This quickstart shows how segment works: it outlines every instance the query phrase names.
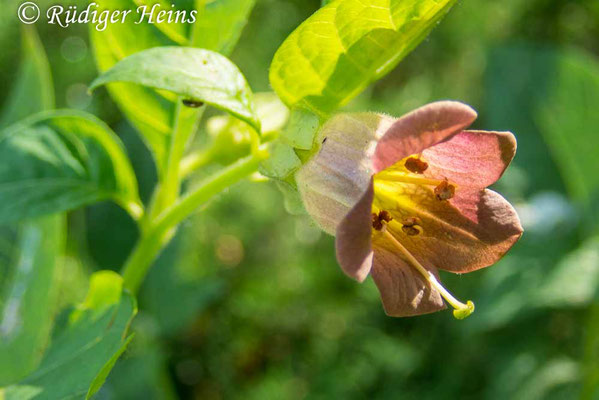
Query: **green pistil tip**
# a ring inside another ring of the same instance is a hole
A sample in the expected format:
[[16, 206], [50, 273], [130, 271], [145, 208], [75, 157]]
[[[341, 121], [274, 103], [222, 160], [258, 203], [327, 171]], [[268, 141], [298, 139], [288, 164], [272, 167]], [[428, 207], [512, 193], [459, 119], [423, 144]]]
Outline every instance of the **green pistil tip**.
[[457, 309], [454, 309], [453, 314], [456, 319], [461, 320], [466, 318], [474, 312], [475, 308], [475, 306], [473, 302], [469, 300], [465, 306], [461, 308]]

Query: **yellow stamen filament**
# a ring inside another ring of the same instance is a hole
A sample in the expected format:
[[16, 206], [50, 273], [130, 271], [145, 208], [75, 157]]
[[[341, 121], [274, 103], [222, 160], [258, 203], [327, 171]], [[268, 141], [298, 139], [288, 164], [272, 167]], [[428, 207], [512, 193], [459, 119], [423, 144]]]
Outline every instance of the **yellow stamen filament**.
[[375, 179], [389, 181], [405, 183], [414, 184], [437, 186], [443, 183], [445, 181], [440, 180], [424, 178], [419, 176], [408, 175], [404, 173], [397, 171], [385, 171], [375, 175]]
[[441, 295], [454, 309], [453, 314], [456, 319], [463, 319], [469, 316], [474, 310], [474, 304], [472, 301], [468, 300], [466, 304], [459, 301], [448, 291], [441, 284], [432, 273], [425, 268], [388, 230], [383, 226], [382, 233], [407, 259], [411, 266], [417, 270]]

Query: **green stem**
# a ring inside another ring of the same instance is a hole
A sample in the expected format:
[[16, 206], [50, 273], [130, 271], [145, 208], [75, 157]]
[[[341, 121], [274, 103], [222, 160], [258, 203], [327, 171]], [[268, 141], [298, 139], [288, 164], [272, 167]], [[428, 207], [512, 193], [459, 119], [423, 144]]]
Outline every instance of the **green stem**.
[[130, 290], [134, 294], [136, 294], [149, 268], [162, 249], [168, 242], [170, 238], [166, 234], [152, 231], [143, 233], [123, 268], [121, 273], [124, 280], [124, 286]]
[[149, 226], [144, 232], [122, 270], [125, 286], [135, 294], [138, 290], [150, 267], [155, 259], [174, 234], [174, 228], [203, 204], [230, 186], [255, 172], [261, 161], [267, 157], [266, 151], [262, 150], [255, 154], [240, 160], [219, 172], [207, 180], [192, 192], [184, 197], [177, 203], [163, 211]]
[[181, 181], [179, 173], [181, 158], [182, 160], [184, 154], [186, 145], [197, 124], [205, 107], [194, 109], [186, 107], [182, 104], [182, 98], [178, 98], [175, 114], [175, 119], [164, 177], [158, 187], [155, 198], [152, 203], [152, 207], [148, 213], [150, 220], [174, 203], [179, 195]]
[[213, 196], [221, 192], [233, 184], [257, 171], [259, 163], [267, 157], [266, 151], [260, 151], [255, 154], [239, 160], [208, 179], [199, 187], [191, 193], [185, 196], [176, 204], [167, 210], [156, 219], [152, 229], [166, 230], [176, 225], [182, 221], [198, 207], [207, 201]]
[[143, 218], [144, 214], [144, 208], [141, 202], [135, 201], [126, 200], [117, 197], [113, 200], [119, 205], [130, 215], [132, 219], [138, 222]]

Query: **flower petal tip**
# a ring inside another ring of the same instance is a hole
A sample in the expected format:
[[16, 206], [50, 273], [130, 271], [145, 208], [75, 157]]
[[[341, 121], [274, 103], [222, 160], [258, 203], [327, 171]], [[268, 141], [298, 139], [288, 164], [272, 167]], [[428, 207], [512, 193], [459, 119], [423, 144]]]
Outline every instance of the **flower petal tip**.
[[431, 103], [429, 105], [438, 107], [444, 111], [453, 113], [457, 114], [461, 114], [465, 121], [473, 122], [478, 116], [477, 112], [473, 108], [467, 104], [459, 101], [451, 100], [444, 100]]
[[401, 159], [411, 154], [419, 153], [425, 149], [450, 138], [468, 127], [477, 117], [476, 111], [466, 104], [456, 101], [439, 101], [428, 104], [410, 112], [399, 118], [384, 131], [375, 149], [372, 165], [374, 172], [379, 172], [389, 167]]
[[442, 121], [448, 125], [462, 125], [464, 128], [470, 125], [477, 119], [478, 115], [476, 111], [472, 107], [465, 103], [453, 100], [441, 100], [428, 104], [417, 109], [406, 115], [420, 113], [427, 118], [433, 118]]

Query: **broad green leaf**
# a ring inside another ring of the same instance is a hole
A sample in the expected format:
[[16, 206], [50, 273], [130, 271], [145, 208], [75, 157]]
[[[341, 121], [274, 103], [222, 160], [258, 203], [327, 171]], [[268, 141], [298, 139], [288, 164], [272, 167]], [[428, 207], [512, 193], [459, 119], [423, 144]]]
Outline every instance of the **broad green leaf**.
[[270, 146], [270, 157], [263, 162], [260, 166], [259, 172], [264, 175], [269, 177], [281, 179], [288, 176], [301, 167], [302, 163], [292, 147], [280, 141], [274, 141]]
[[[597, 128], [599, 120], [595, 111], [599, 106], [599, 64], [594, 57], [579, 50], [521, 45], [497, 49], [489, 61], [489, 79], [494, 93], [488, 106], [494, 129], [511, 129], [518, 134], [519, 148], [535, 149], [517, 156], [516, 161], [525, 168], [536, 190], [554, 190], [567, 191], [572, 199], [581, 204], [584, 212], [582, 222], [587, 224], [588, 229], [596, 233], [599, 214], [599, 181], [595, 172], [599, 169], [599, 164], [595, 150], [599, 144]], [[597, 237], [592, 237], [558, 263], [554, 271], [549, 275], [544, 267], [538, 276], [547, 278], [547, 284], [539, 285], [539, 279], [528, 284], [540, 289], [534, 292], [536, 302], [553, 306], [585, 306], [597, 300]], [[596, 333], [599, 328], [599, 308], [592, 307], [586, 330], [586, 347], [584, 387], [584, 398], [596, 398], [599, 379], [599, 367], [597, 360], [599, 345]], [[551, 242], [551, 247], [559, 246], [560, 240]], [[540, 257], [535, 254], [533, 262]], [[519, 300], [527, 305], [529, 301]]]
[[0, 386], [17, 381], [33, 370], [39, 363], [44, 350], [48, 343], [55, 303], [55, 271], [63, 250], [65, 237], [65, 223], [63, 216], [57, 215], [34, 221], [27, 222], [21, 225], [18, 240], [14, 247], [14, 264], [10, 269], [10, 278], [0, 295]]
[[[257, 116], [261, 124], [261, 134], [263, 139], [276, 137], [287, 123], [289, 116], [289, 111], [274, 92], [260, 92], [254, 94], [254, 102]], [[225, 129], [230, 129], [236, 132], [244, 131], [244, 134], [250, 134], [251, 127], [246, 123], [228, 115], [218, 115], [208, 119], [207, 124], [208, 132], [212, 135], [217, 135]]]
[[[131, 328], [136, 337], [128, 347], [126, 356], [119, 360], [112, 371], [104, 387], [104, 393], [109, 393], [113, 399], [147, 399], [176, 400], [180, 398], [177, 394], [173, 380], [173, 376], [169, 373], [169, 356], [165, 349], [164, 342], [157, 327], [156, 320], [151, 313], [145, 313], [143, 318], [134, 320]], [[168, 297], [170, 303], [176, 304], [174, 311], [170, 310], [169, 316], [187, 321], [188, 315], [181, 312], [181, 305], [178, 301], [181, 296], [180, 291], [174, 291], [167, 293], [162, 291], [156, 300], [161, 304], [165, 303], [164, 298]], [[196, 286], [194, 291], [198, 298], [202, 296], [203, 289]]]
[[293, 215], [307, 215], [301, 196], [297, 188], [297, 183], [296, 185], [295, 179], [290, 179], [292, 183], [283, 180], [275, 179], [273, 180], [281, 192], [283, 196], [284, 201], [284, 205], [287, 212]]
[[208, 1], [203, 10], [199, 13], [198, 18], [194, 26], [192, 45], [195, 47], [212, 50], [225, 55], [229, 55], [232, 51], [240, 36], [243, 29], [247, 23], [249, 15], [254, 6], [256, 0], [215, 0]]
[[326, 114], [345, 104], [372, 82], [382, 77], [397, 65], [414, 47], [420, 43], [454, 4], [456, 0], [336, 0], [325, 5], [299, 26], [283, 43], [273, 58], [270, 71], [270, 81], [273, 88], [288, 106], [304, 107]]
[[[178, 10], [186, 10], [188, 19], [192, 10], [198, 11], [195, 24], [170, 23], [152, 24], [145, 22], [136, 25], [137, 18], [130, 18], [121, 24], [108, 24], [102, 32], [98, 30], [90, 23], [90, 35], [99, 72], [107, 71], [119, 61], [133, 54], [150, 48], [175, 45], [199, 47], [223, 53], [232, 49], [238, 38], [253, 4], [253, 0], [234, 1], [228, 0], [218, 0], [210, 1], [204, 6], [205, 1], [180, 0], [173, 2]], [[177, 97], [169, 93], [127, 83], [110, 84], [108, 91], [125, 115], [142, 135], [155, 158], [160, 175], [166, 163], [167, 150], [174, 124], [176, 119], [188, 119], [184, 124], [193, 128], [198, 112], [179, 117], [175, 114]], [[156, 3], [144, 0], [97, 0], [100, 7], [106, 10], [136, 10], [139, 5]], [[161, 1], [162, 6], [170, 7], [170, 2]]]
[[539, 100], [534, 115], [537, 123], [559, 168], [567, 189], [573, 198], [584, 206], [588, 214], [595, 222], [599, 222], [599, 175], [595, 172], [599, 170], [599, 159], [596, 154], [599, 147], [599, 78], [599, 61], [590, 55], [577, 51], [559, 51], [555, 56], [551, 79], [543, 96]]
[[92, 116], [81, 112], [57, 111], [39, 114], [0, 132], [0, 160], [0, 222], [11, 221], [69, 210], [91, 203], [109, 199], [114, 200], [136, 217], [140, 215], [142, 210], [138, 196], [136, 179], [123, 147], [117, 136], [104, 123]]
[[548, 271], [544, 279], [534, 290], [534, 294], [529, 301], [535, 305], [560, 307], [569, 306], [584, 306], [599, 297], [597, 291], [599, 284], [599, 237], [592, 237], [584, 242], [579, 249], [565, 256], [552, 270]]
[[[591, 55], [580, 50], [563, 49], [520, 44], [516, 46], [503, 47], [494, 51], [489, 61], [490, 101], [488, 105], [491, 126], [497, 129], [512, 130], [518, 136], [519, 146], [522, 150], [514, 161], [525, 169], [538, 190], [550, 190], [567, 191], [572, 199], [582, 205], [589, 221], [599, 221], [599, 177], [594, 171], [599, 170], [599, 161], [595, 151], [599, 146], [599, 114], [594, 111], [599, 108], [599, 61]], [[592, 230], [597, 224], [589, 224]]]
[[579, 383], [581, 376], [580, 364], [577, 361], [565, 357], [548, 360], [530, 375], [510, 398], [516, 400], [540, 400], [547, 399], [549, 395], [556, 392], [559, 387]]
[[[176, 96], [166, 96], [153, 90], [135, 85], [118, 83], [110, 86], [108, 91], [125, 115], [142, 135], [147, 145], [154, 155], [159, 173], [166, 162], [166, 153], [172, 128], [172, 121], [174, 117]], [[97, 65], [100, 72], [106, 71], [122, 59], [137, 52], [153, 47], [173, 45], [178, 44], [161, 32], [156, 25], [146, 23], [136, 24], [133, 19], [129, 19], [123, 24], [107, 24], [106, 29], [102, 31], [97, 30], [94, 25], [90, 23], [90, 36], [93, 47]], [[100, 0], [96, 2], [105, 10], [131, 10], [137, 7], [132, 0]]]
[[236, 66], [225, 57], [212, 51], [200, 49], [180, 47], [162, 47], [147, 50], [137, 53], [122, 60], [95, 80], [91, 85], [92, 89], [105, 84], [115, 82], [129, 82], [157, 89], [168, 90], [197, 103], [206, 103], [234, 115], [253, 126], [259, 133], [260, 123], [255, 111], [250, 87], [242, 74]]
[[[19, 226], [3, 226], [0, 233], [0, 305], [0, 386], [17, 381], [36, 367], [40, 361], [44, 349], [48, 342], [54, 311], [56, 290], [54, 286], [58, 259], [62, 254], [65, 230], [64, 218], [58, 215], [34, 221], [28, 221]], [[22, 45], [22, 57], [16, 81], [0, 113], [0, 127], [6, 126], [32, 114], [54, 108], [54, 92], [49, 64], [35, 29], [31, 26], [21, 25]]]
[[311, 150], [314, 146], [314, 142], [320, 123], [319, 117], [315, 114], [309, 111], [301, 109], [294, 109], [290, 115], [289, 122], [281, 137], [282, 141], [297, 149], [306, 150]]
[[136, 304], [134, 298], [123, 290], [122, 278], [113, 271], [100, 271], [91, 276], [89, 293], [85, 301], [70, 314], [67, 325], [55, 336], [51, 345], [46, 352], [40, 365], [37, 369], [17, 384], [6, 388], [4, 395], [6, 400], [52, 399], [87, 399], [94, 395], [101, 386], [118, 358], [124, 351], [131, 338], [127, 333], [130, 323], [136, 312]]
[[0, 127], [4, 127], [32, 114], [54, 108], [54, 92], [49, 64], [42, 45], [34, 28], [30, 26], [23, 25], [22, 31], [22, 59], [16, 81], [6, 103], [2, 105], [2, 109], [0, 113]]

